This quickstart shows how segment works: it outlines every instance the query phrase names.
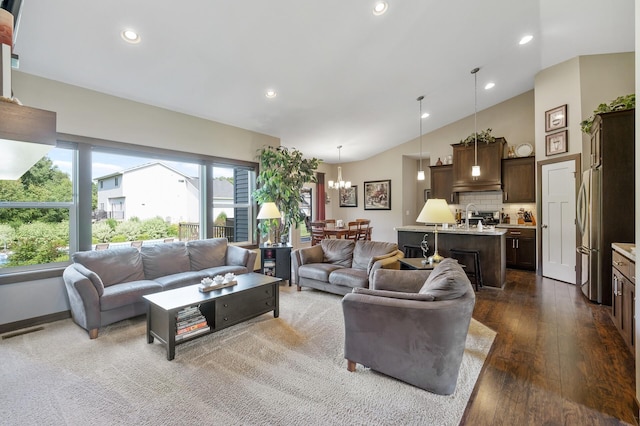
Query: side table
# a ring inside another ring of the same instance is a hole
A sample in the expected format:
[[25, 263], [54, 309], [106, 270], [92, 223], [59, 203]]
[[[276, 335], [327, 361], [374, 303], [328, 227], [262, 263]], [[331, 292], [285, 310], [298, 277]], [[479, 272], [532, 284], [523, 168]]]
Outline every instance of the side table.
[[289, 286], [291, 286], [291, 246], [275, 245], [268, 246], [260, 245], [261, 257], [261, 273], [265, 275], [279, 278], [288, 282]]

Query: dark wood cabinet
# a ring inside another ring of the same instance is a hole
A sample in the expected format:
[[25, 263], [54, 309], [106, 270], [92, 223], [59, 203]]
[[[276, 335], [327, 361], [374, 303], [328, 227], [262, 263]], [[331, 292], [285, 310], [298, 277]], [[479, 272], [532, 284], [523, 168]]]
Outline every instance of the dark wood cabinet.
[[271, 246], [267, 247], [261, 246], [261, 273], [265, 275], [277, 277], [283, 280], [289, 281], [289, 285], [291, 285], [290, 281], [291, 277], [291, 246]]
[[506, 266], [510, 268], [532, 270], [536, 269], [536, 229], [508, 228], [507, 233], [505, 236], [506, 242]]
[[475, 163], [475, 144], [471, 143], [469, 145], [457, 144], [453, 144], [453, 192], [502, 190], [502, 160], [506, 143], [504, 138], [499, 137], [492, 143], [479, 142], [477, 145], [477, 164], [480, 166], [481, 174], [478, 178], [471, 175], [472, 167]]
[[533, 203], [536, 201], [535, 196], [535, 156], [509, 159], [502, 159], [502, 166], [503, 203]]
[[614, 324], [621, 334], [625, 342], [634, 354], [635, 351], [635, 262], [613, 250], [612, 255], [612, 303], [611, 314]]
[[454, 204], [458, 203], [458, 194], [453, 191], [453, 165], [445, 165], [441, 166], [430, 166], [431, 180], [431, 188], [430, 197], [433, 198], [445, 199], [450, 204]]

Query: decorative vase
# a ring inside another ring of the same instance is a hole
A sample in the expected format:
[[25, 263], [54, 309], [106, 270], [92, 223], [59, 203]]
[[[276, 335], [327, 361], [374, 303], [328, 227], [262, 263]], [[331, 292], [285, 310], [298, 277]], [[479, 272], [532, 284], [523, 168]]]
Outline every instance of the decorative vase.
[[440, 166], [443, 165], [443, 164], [440, 158], [439, 157], [436, 163], [436, 166]]

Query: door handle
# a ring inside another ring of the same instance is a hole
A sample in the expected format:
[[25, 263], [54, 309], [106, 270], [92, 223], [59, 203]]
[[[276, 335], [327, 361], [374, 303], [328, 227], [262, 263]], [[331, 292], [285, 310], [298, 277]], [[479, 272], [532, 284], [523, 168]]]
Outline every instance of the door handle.
[[549, 228], [548, 227], [548, 225], [544, 224], [540, 227], [543, 229]]

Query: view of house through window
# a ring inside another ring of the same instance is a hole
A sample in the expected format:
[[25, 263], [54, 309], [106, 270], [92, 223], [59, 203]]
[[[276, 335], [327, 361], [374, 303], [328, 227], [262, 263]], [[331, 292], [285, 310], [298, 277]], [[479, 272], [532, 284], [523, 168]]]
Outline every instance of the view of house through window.
[[92, 154], [92, 179], [94, 184], [96, 203], [93, 210], [92, 241], [98, 249], [115, 248], [125, 246], [133, 246], [138, 247], [144, 244], [154, 244], [167, 241], [195, 239], [199, 237], [200, 205], [199, 165], [194, 163], [159, 160], [133, 154], [115, 154], [95, 149]]
[[[144, 245], [197, 239], [206, 235], [201, 218], [201, 207], [207, 198], [201, 189], [200, 162], [177, 161], [153, 158], [135, 152], [119, 153], [94, 147], [91, 154], [92, 192], [91, 206], [92, 216], [91, 237], [92, 249], [99, 250], [130, 246], [139, 248]], [[76, 227], [75, 205], [89, 200], [74, 200], [72, 179], [74, 168], [75, 149], [54, 148], [17, 181], [0, 181], [0, 268], [25, 267], [69, 261], [69, 253], [74, 249], [69, 236]], [[212, 177], [211, 188], [213, 202], [209, 213], [214, 237], [226, 237], [231, 242], [253, 242], [251, 193], [255, 183], [255, 170], [223, 164], [209, 165]]]

